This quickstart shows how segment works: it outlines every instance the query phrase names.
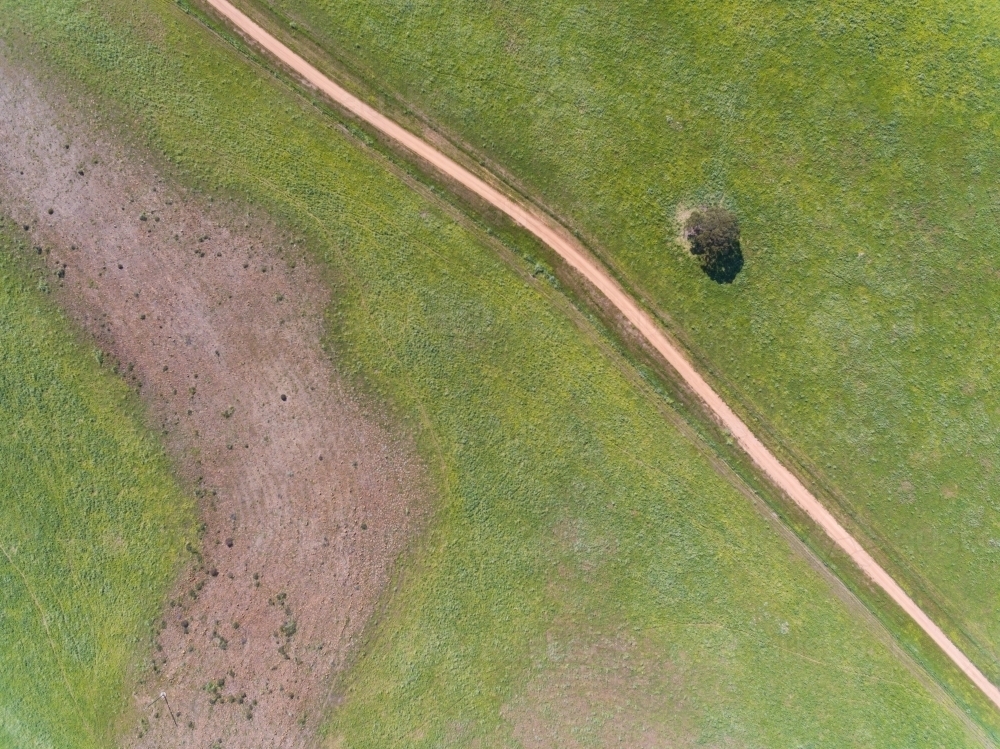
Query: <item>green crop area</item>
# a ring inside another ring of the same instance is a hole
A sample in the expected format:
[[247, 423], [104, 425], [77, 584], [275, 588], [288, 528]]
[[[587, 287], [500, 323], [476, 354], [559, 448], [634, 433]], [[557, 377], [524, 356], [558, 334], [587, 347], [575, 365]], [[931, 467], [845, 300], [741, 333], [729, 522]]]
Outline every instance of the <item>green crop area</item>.
[[[605, 350], [593, 329], [568, 315], [557, 291], [506, 262], [484, 235], [410, 188], [357, 140], [347, 138], [330, 117], [277, 81], [175, 4], [150, 0], [36, 0], [0, 0], [0, 28], [15, 50], [55, 73], [109, 120], [135, 123], [130, 134], [170, 161], [178, 177], [207, 191], [249, 201], [286, 221], [329, 271], [337, 299], [330, 312], [331, 344], [341, 368], [390, 405], [414, 433], [436, 485], [436, 519], [404, 567], [350, 669], [336, 686], [341, 695], [325, 729], [331, 746], [354, 747], [659, 745], [953, 747], [980, 745], [953, 705], [924, 686], [875, 629], [853, 610], [659, 410], [665, 403]], [[699, 292], [738, 322], [739, 298], [763, 264], [753, 255], [739, 284]], [[703, 281], [678, 258], [675, 265], [693, 286]], [[69, 561], [94, 552], [71, 548]]]
[[[1000, 224], [998, 220], [1000, 13], [995, 3], [927, 0], [905, 4], [850, 0], [821, 3], [721, 0], [716, 2], [576, 1], [484, 3], [477, 0], [259, 0], [300, 37], [306, 34], [378, 91], [396, 95], [499, 164], [591, 241], [630, 285], [659, 309], [757, 431], [796, 457], [859, 524], [918, 600], [951, 618], [945, 624], [994, 680], [1000, 679], [1000, 391], [1000, 350], [995, 343], [1000, 311]], [[714, 284], [676, 242], [678, 210], [722, 201], [740, 217], [746, 266], [732, 285]]]
[[115, 731], [115, 720], [125, 706], [127, 679], [143, 649], [149, 647], [149, 621], [157, 615], [182, 557], [185, 534], [193, 530], [192, 505], [175, 485], [162, 452], [135, 416], [135, 398], [122, 381], [100, 367], [93, 352], [76, 342], [63, 319], [14, 256], [15, 244], [0, 231], [0, 540], [0, 747], [109, 747]]

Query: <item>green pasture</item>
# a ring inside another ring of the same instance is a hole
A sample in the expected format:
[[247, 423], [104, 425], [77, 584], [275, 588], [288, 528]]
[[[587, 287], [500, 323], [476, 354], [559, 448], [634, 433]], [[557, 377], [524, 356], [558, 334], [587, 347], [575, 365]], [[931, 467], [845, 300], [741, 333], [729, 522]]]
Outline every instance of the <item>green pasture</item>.
[[[255, 0], [273, 9], [379, 90], [396, 95], [508, 170], [602, 251], [626, 282], [660, 310], [756, 428], [796, 456], [867, 532], [918, 599], [948, 613], [983, 670], [1000, 680], [1000, 348], [996, 343], [1000, 311], [1000, 146], [997, 91], [1000, 84], [1000, 7], [974, 0], [788, 2], [771, 0], [483, 2], [479, 0]], [[746, 267], [733, 285], [713, 284], [675, 242], [677, 209], [717, 201], [734, 209], [741, 219]]]
[[192, 505], [176, 487], [162, 452], [135, 415], [136, 399], [123, 382], [100, 367], [95, 353], [76, 341], [63, 320], [16, 257], [16, 242], [4, 234], [9, 223], [0, 227], [0, 698], [0, 747], [85, 749], [111, 746], [116, 721], [128, 699], [126, 688], [137, 658], [151, 645], [150, 626], [178, 569], [186, 534], [194, 528]]
[[684, 746], [977, 746], [955, 709], [927, 690], [889, 647], [709, 464], [707, 457], [657, 410], [662, 404], [603, 351], [590, 328], [573, 322], [546, 281], [523, 279], [482, 237], [415, 192], [323, 114], [208, 32], [184, 7], [155, 0], [37, 0], [0, 0], [0, 20], [14, 51], [56, 73], [109, 121], [137, 123], [126, 134], [160, 153], [184, 180], [222, 199], [246, 199], [281, 218], [291, 234], [284, 250], [291, 260], [307, 247], [329, 272], [337, 300], [330, 310], [331, 348], [340, 368], [391, 407], [413, 432], [436, 487], [435, 521], [401, 570], [350, 671], [336, 686], [342, 697], [326, 726], [331, 745], [344, 747], [516, 746], [529, 744], [531, 730], [556, 730], [559, 745], [655, 741]]

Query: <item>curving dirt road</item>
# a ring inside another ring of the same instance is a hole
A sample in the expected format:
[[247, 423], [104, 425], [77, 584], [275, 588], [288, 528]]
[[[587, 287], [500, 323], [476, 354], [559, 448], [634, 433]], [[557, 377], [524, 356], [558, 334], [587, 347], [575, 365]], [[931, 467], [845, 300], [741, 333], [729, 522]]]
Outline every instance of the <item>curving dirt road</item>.
[[1000, 691], [961, 651], [803, 485], [760, 441], [672, 344], [653, 320], [586, 251], [568, 232], [533, 209], [517, 203], [418, 137], [339, 86], [275, 38], [226, 0], [204, 0], [251, 40], [258, 44], [307, 82], [341, 106], [508, 215], [512, 219], [544, 242], [605, 295], [679, 374], [685, 382], [705, 403], [767, 476], [819, 525], [842, 550], [911, 617], [996, 706], [1000, 709]]

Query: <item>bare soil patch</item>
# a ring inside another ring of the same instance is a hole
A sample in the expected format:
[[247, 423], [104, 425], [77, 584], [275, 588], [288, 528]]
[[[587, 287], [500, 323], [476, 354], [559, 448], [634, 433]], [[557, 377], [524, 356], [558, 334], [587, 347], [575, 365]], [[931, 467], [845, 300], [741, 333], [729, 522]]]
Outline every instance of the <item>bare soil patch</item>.
[[640, 748], [696, 746], [697, 731], [688, 718], [689, 711], [679, 670], [664, 666], [662, 657], [651, 657], [637, 640], [625, 632], [603, 633], [578, 624], [564, 622], [555, 626], [547, 633], [545, 642], [534, 655], [537, 670], [520, 695], [502, 709], [504, 718], [512, 724], [514, 737], [526, 749], [571, 749], [594, 746], [624, 746]]
[[[169, 183], [143, 155], [73, 123], [89, 120], [14, 66], [0, 50], [0, 210], [25, 226], [57, 298], [141, 394], [179, 472], [199, 496], [204, 531], [202, 548], [162, 614], [151, 665], [141, 669], [124, 743], [139, 747], [298, 747], [312, 744], [331, 678], [342, 667], [388, 580], [393, 563], [426, 513], [426, 484], [413, 452], [345, 390], [321, 344], [323, 312], [330, 293], [301, 250], [275, 228], [233, 203], [214, 203]], [[158, 696], [163, 690], [176, 716], [176, 726]]]

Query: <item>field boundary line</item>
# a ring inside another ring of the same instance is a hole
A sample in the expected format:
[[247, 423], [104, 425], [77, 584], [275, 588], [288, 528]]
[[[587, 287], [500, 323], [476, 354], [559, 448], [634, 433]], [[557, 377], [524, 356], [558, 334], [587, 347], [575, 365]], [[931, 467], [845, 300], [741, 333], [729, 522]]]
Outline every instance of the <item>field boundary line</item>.
[[666, 361], [732, 435], [761, 471], [822, 529], [841, 550], [845, 552], [866, 575], [899, 605], [996, 707], [1000, 710], [1000, 691], [970, 660], [803, 484], [770, 451], [714, 390], [654, 321], [568, 231], [539, 212], [517, 202], [434, 147], [337, 84], [226, 0], [203, 0], [244, 35], [313, 87], [337, 104], [445, 175], [498, 209], [549, 247], [604, 295]]

